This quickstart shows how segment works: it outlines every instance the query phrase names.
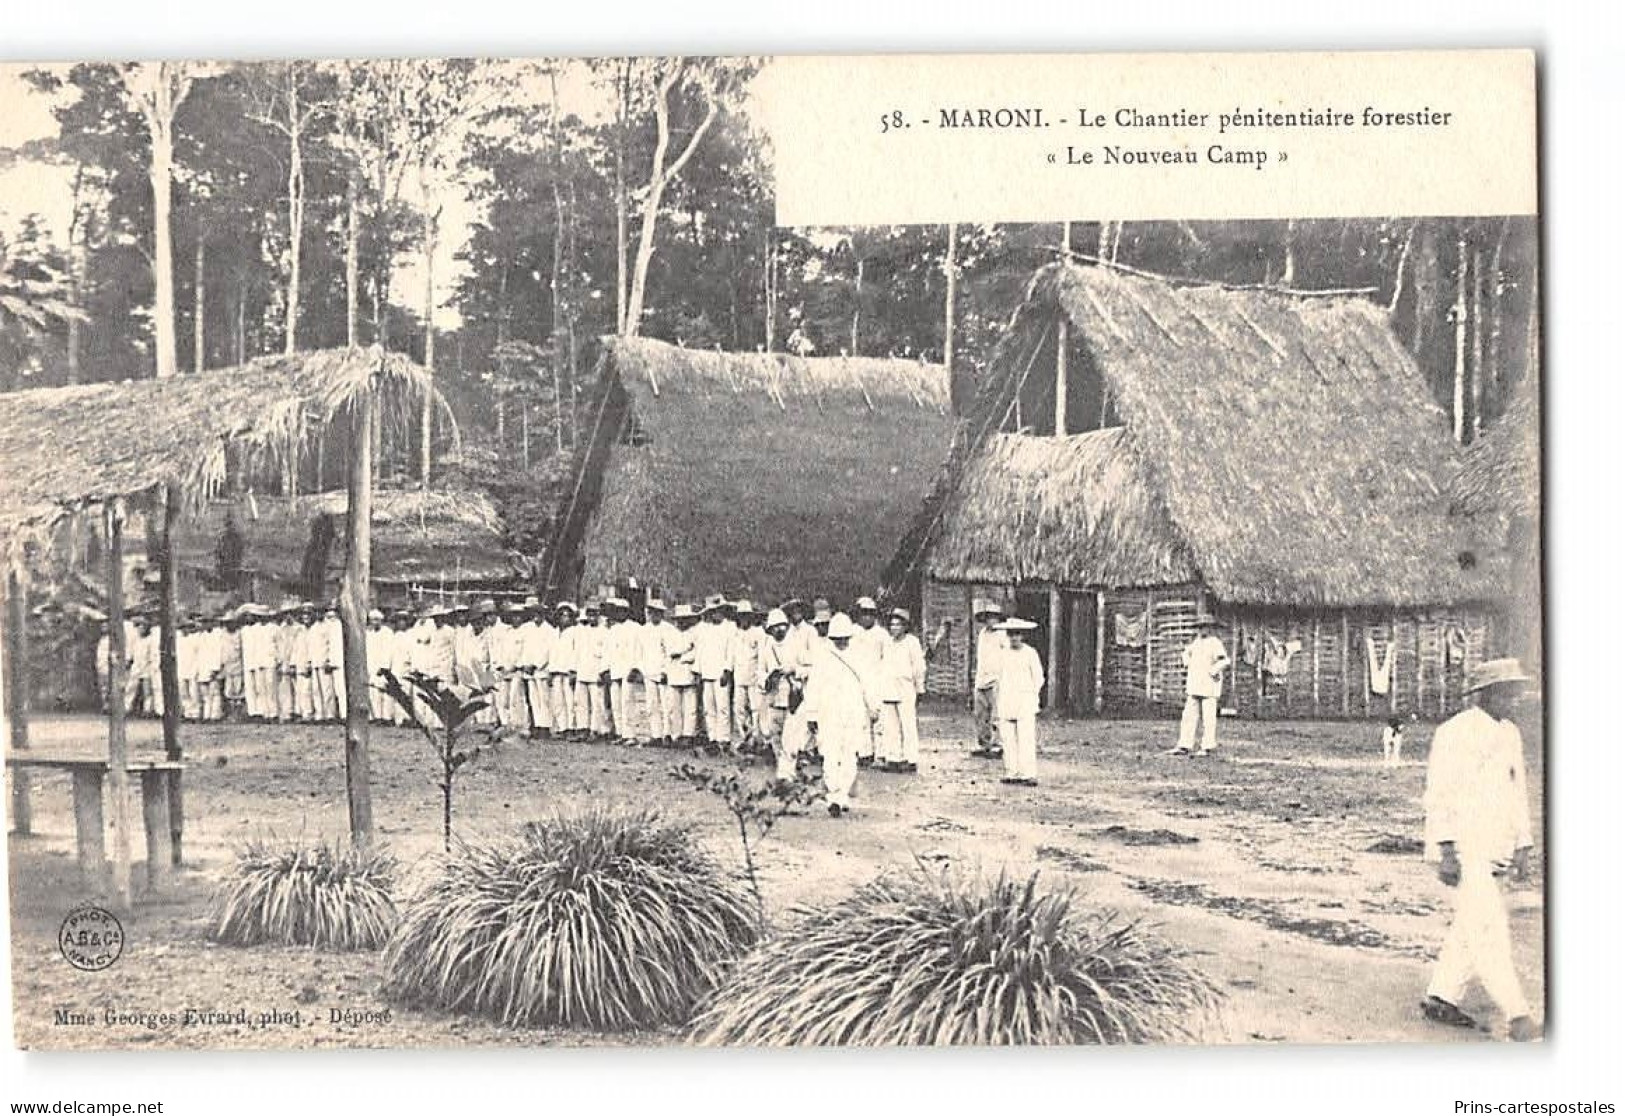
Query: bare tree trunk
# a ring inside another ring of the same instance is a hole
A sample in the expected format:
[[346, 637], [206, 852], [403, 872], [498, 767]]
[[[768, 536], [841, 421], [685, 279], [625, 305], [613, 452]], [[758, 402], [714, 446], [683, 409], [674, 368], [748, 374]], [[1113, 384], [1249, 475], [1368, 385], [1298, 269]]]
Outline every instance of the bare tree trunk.
[[1286, 222], [1284, 232], [1283, 259], [1283, 268], [1279, 286], [1291, 289], [1296, 279], [1296, 221], [1289, 218]]
[[865, 262], [861, 255], [857, 260], [854, 289], [854, 304], [851, 324], [850, 355], [854, 357], [859, 356], [859, 329], [862, 306], [863, 284]]
[[[424, 218], [424, 255], [425, 263], [424, 318], [425, 326], [424, 367], [432, 378], [435, 369], [434, 282], [434, 259], [437, 235], [437, 213], [426, 212]], [[421, 410], [420, 447], [420, 484], [425, 489], [429, 488], [431, 473], [431, 452], [433, 417], [432, 392], [425, 391]]]
[[359, 345], [359, 190], [356, 172], [351, 167], [346, 175], [345, 281], [346, 285], [346, 330], [347, 346], [352, 349]]
[[1505, 407], [1505, 391], [1502, 382], [1502, 351], [1504, 316], [1504, 286], [1502, 282], [1502, 273], [1504, 254], [1510, 228], [1510, 218], [1503, 218], [1495, 249], [1491, 259], [1489, 280], [1490, 324], [1486, 355], [1486, 369], [1489, 393], [1499, 414]]
[[1456, 297], [1453, 308], [1455, 329], [1455, 354], [1453, 388], [1452, 427], [1453, 437], [1458, 445], [1465, 443], [1466, 431], [1467, 290], [1468, 251], [1465, 232], [1459, 232], [1457, 242]]
[[173, 141], [169, 122], [149, 119], [151, 138], [150, 180], [154, 198], [154, 245], [153, 268], [155, 285], [154, 304], [154, 323], [156, 376], [161, 378], [175, 375], [178, 371], [175, 320], [173, 263], [171, 231], [171, 192], [173, 157]]
[[1483, 322], [1483, 253], [1480, 249], [1473, 252], [1472, 259], [1472, 304], [1471, 308], [1472, 338], [1469, 366], [1471, 418], [1470, 427], [1473, 440], [1477, 439], [1483, 428], [1483, 360], [1485, 332]]
[[246, 362], [247, 356], [246, 307], [246, 282], [239, 278], [236, 298], [234, 332], [235, 364], [240, 365]]
[[290, 355], [296, 351], [300, 303], [303, 222], [304, 214], [304, 180], [297, 65], [290, 64], [287, 68], [287, 83], [286, 96], [289, 140], [288, 203], [290, 263], [285, 305], [284, 336], [284, 352]]
[[951, 385], [953, 374], [956, 288], [957, 280], [956, 245], [957, 237], [957, 225], [951, 222], [947, 228], [947, 240], [944, 267], [946, 282], [946, 291], [944, 317], [943, 361]]
[[765, 352], [772, 353], [774, 349], [776, 329], [777, 277], [777, 254], [772, 229], [770, 225], [763, 233], [764, 253], [763, 268]]
[[347, 524], [348, 550], [338, 603], [342, 631], [346, 696], [345, 723], [345, 766], [347, 799], [352, 844], [363, 849], [371, 843], [373, 826], [370, 786], [370, 672], [366, 644], [366, 618], [369, 606], [371, 543], [370, 520], [373, 500], [371, 431], [376, 403], [371, 392], [361, 393], [351, 429], [347, 493]]
[[1097, 244], [1096, 258], [1099, 263], [1107, 263], [1111, 254], [1112, 240], [1112, 222], [1108, 220], [1100, 222]]
[[627, 335], [627, 293], [628, 199], [625, 170], [630, 109], [630, 79], [631, 59], [622, 59], [617, 77], [617, 140], [615, 154], [616, 258], [617, 267], [616, 298], [616, 335]]
[[205, 280], [206, 240], [201, 226], [198, 231], [194, 257], [193, 371], [200, 375], [206, 368], [205, 345], [205, 321], [206, 303]]
[[1406, 264], [1411, 252], [1416, 233], [1416, 225], [1414, 221], [1407, 229], [1395, 270], [1394, 286], [1388, 306], [1390, 317], [1396, 312], [1404, 286]]
[[[85, 213], [86, 203], [82, 200], [84, 169], [82, 164], [76, 167], [72, 195], [72, 213], [69, 231], [68, 256], [69, 300], [74, 310], [83, 310], [83, 285], [85, 273], [85, 243], [88, 233]], [[81, 323], [76, 315], [69, 317], [67, 325], [66, 360], [67, 383], [71, 385], [80, 382]]]
[[666, 159], [670, 143], [670, 94], [678, 85], [689, 63], [682, 60], [661, 76], [654, 99], [657, 132], [649, 182], [642, 205], [637, 247], [625, 317], [620, 330], [622, 336], [637, 336], [640, 330], [647, 285], [648, 273], [654, 250], [654, 241], [661, 205], [666, 189], [681, 172], [716, 118], [719, 102], [709, 89], [703, 91], [706, 101], [706, 113], [682, 150], [668, 165]]

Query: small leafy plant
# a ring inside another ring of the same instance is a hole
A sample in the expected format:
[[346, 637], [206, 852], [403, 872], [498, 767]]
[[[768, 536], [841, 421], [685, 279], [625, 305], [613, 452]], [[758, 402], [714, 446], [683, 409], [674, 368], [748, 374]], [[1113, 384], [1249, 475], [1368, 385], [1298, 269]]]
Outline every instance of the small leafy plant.
[[312, 846], [255, 840], [241, 850], [231, 873], [215, 895], [209, 938], [226, 944], [248, 946], [264, 944], [301, 945], [336, 951], [381, 949], [396, 926], [397, 910], [391, 895], [397, 864], [388, 851], [325, 842]]
[[671, 770], [672, 777], [690, 783], [696, 790], [709, 792], [723, 801], [735, 820], [749, 884], [756, 902], [758, 917], [765, 922], [765, 909], [756, 870], [755, 846], [771, 832], [778, 820], [795, 808], [815, 801], [821, 794], [821, 778], [799, 772], [795, 780], [773, 779], [764, 781], [752, 780], [748, 762], [726, 771], [685, 762]]
[[501, 729], [478, 725], [483, 742], [467, 749], [459, 747], [459, 736], [480, 711], [490, 706], [493, 687], [476, 690], [466, 698], [436, 678], [416, 671], [409, 673], [404, 681], [387, 668], [380, 671], [385, 692], [404, 710], [429, 743], [439, 765], [439, 781], [435, 784], [441, 789], [443, 806], [443, 845], [446, 852], [451, 850], [454, 783], [461, 769], [497, 743], [501, 736]]

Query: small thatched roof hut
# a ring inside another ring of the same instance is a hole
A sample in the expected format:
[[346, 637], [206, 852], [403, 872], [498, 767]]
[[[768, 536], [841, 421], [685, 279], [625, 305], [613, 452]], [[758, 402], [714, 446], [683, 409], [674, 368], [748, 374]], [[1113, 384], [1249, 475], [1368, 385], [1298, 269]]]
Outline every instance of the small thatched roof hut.
[[[555, 552], [579, 554], [575, 575], [555, 578], [564, 584], [598, 585], [632, 575], [675, 594], [745, 591], [770, 601], [795, 592], [846, 599], [873, 592], [908, 518], [919, 505], [952, 437], [948, 382], [942, 366], [896, 359], [818, 358], [689, 350], [653, 340], [616, 338], [604, 342], [604, 398], [596, 437], [582, 464], [575, 510], [565, 518], [566, 540]], [[579, 524], [578, 549], [567, 540], [573, 523]]]
[[[973, 594], [1001, 595], [1045, 624], [1051, 658], [1095, 655], [1095, 679], [1070, 663], [1073, 691], [1098, 708], [1112, 693], [1150, 703], [1183, 699], [1178, 652], [1201, 614], [1217, 607], [1240, 662], [1252, 662], [1252, 708], [1269, 706], [1263, 655], [1243, 656], [1245, 640], [1317, 649], [1298, 658], [1299, 688], [1283, 711], [1350, 710], [1336, 693], [1365, 660], [1365, 638], [1400, 645], [1432, 709], [1463, 674], [1456, 629], [1470, 629], [1481, 650], [1485, 628], [1464, 614], [1501, 598], [1506, 562], [1471, 521], [1451, 514], [1446, 485], [1455, 461], [1448, 422], [1379, 306], [1364, 298], [1182, 283], [1108, 268], [1058, 264], [1037, 273], [945, 466], [887, 571], [888, 589], [899, 594], [919, 591], [927, 617], [959, 619]], [[956, 683], [967, 665], [948, 655], [945, 677]], [[1055, 429], [1064, 376], [1064, 428]]]
[[[453, 589], [516, 579], [518, 572], [503, 541], [501, 519], [489, 496], [472, 490], [379, 489], [374, 493], [372, 511], [372, 583], [403, 588], [415, 585]], [[229, 519], [242, 540], [242, 572], [270, 585], [294, 586], [302, 580], [309, 542], [318, 519], [331, 521], [334, 544], [326, 555], [326, 580], [336, 583], [346, 558], [342, 524], [349, 502], [344, 491], [291, 496], [244, 496], [212, 502], [184, 522], [176, 534], [176, 562], [180, 569], [203, 572], [215, 569], [217, 545]]]
[[938, 541], [925, 558], [925, 572], [934, 579], [965, 582], [1050, 582], [1064, 584], [1158, 585], [1191, 582], [1197, 574], [1190, 554], [1137, 458], [1128, 451], [1124, 428], [1114, 428], [1052, 438], [1019, 434], [994, 434], [972, 461], [947, 506]]
[[1453, 508], [1463, 515], [1537, 521], [1540, 515], [1541, 479], [1541, 425], [1539, 376], [1527, 375], [1515, 386], [1512, 398], [1502, 416], [1463, 452], [1460, 468], [1452, 475], [1449, 487]]
[[163, 484], [177, 484], [189, 509], [196, 510], [223, 488], [231, 461], [245, 469], [274, 468], [312, 440], [318, 428], [342, 426], [361, 392], [376, 389], [387, 422], [408, 423], [423, 392], [434, 390], [427, 372], [406, 357], [376, 348], [314, 351], [261, 358], [240, 366], [191, 375], [0, 393], [0, 534], [12, 548], [82, 508], [116, 498], [141, 499]]

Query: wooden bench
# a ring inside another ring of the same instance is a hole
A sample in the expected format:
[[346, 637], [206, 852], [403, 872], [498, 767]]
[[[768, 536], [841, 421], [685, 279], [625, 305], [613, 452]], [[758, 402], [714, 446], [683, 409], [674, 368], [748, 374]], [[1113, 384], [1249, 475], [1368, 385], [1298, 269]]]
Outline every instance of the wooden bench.
[[[104, 784], [111, 767], [109, 759], [80, 756], [66, 756], [28, 751], [8, 753], [5, 764], [8, 768], [65, 770], [71, 773], [78, 862], [86, 879], [100, 883], [107, 873], [105, 837]], [[177, 827], [172, 831], [169, 807], [172, 783], [177, 799], [183, 762], [159, 759], [129, 759], [125, 769], [132, 775], [139, 774], [143, 800], [142, 812], [145, 831], [149, 890], [158, 891], [168, 882], [171, 865], [181, 863], [180, 834]]]

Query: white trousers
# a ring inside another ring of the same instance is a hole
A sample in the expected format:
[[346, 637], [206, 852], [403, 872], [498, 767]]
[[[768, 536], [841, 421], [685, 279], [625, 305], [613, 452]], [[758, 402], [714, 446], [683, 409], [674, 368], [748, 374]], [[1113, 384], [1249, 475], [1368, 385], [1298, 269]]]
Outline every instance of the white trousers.
[[629, 682], [625, 678], [610, 680], [610, 711], [613, 722], [613, 730], [620, 738], [646, 742], [649, 738], [646, 728], [647, 721], [636, 715], [635, 708], [639, 704], [635, 699], [641, 684]]
[[742, 742], [749, 740], [756, 731], [755, 698], [758, 692], [755, 686], [741, 682], [736, 678], [732, 691], [732, 735]]
[[577, 712], [584, 726], [589, 728], [595, 736], [609, 735], [613, 730], [610, 718], [607, 687], [596, 678], [584, 683], [578, 681], [578, 695]]
[[674, 737], [695, 738], [699, 731], [699, 714], [700, 694], [698, 685], [676, 686], [666, 686], [668, 697], [666, 714], [667, 728]]
[[759, 708], [757, 724], [758, 739], [771, 750], [776, 759], [776, 774], [779, 779], [793, 780], [797, 772], [796, 755], [786, 748], [784, 741], [787, 710], [773, 706], [770, 701]]
[[1216, 748], [1216, 718], [1218, 699], [1214, 697], [1204, 697], [1188, 694], [1180, 721], [1178, 747], [1188, 751], [1195, 747], [1199, 720], [1203, 731], [1201, 751], [1210, 751]]
[[1031, 713], [1015, 719], [1001, 719], [999, 723], [1006, 776], [1012, 778], [1037, 779], [1036, 740], [1036, 717]]
[[553, 723], [553, 704], [548, 674], [533, 673], [522, 675], [525, 701], [527, 701], [532, 725], [535, 729], [551, 730]]
[[669, 687], [657, 680], [646, 678], [644, 685], [644, 701], [646, 722], [650, 738], [658, 740], [672, 736], [667, 717], [669, 705], [668, 693]]
[[1453, 919], [1440, 951], [1427, 993], [1459, 1006], [1470, 981], [1475, 977], [1507, 1019], [1528, 1015], [1530, 1010], [1512, 960], [1510, 928], [1503, 898], [1490, 861], [1464, 858], [1461, 862], [1461, 877], [1454, 890]]
[[857, 764], [859, 741], [865, 733], [865, 724], [854, 723], [849, 725], [844, 724], [827, 726], [821, 723], [819, 727], [820, 750], [823, 757], [823, 773], [828, 803], [846, 808], [850, 807], [859, 769]]
[[392, 713], [393, 702], [382, 688], [382, 676], [375, 673], [373, 682], [369, 689], [370, 716], [373, 721], [382, 722], [389, 720]]
[[917, 695], [908, 691], [897, 700], [888, 700], [883, 703], [879, 729], [878, 758], [883, 762], [919, 763], [919, 743], [917, 713]]
[[729, 688], [723, 685], [720, 679], [703, 679], [704, 724], [707, 737], [712, 742], [730, 742], [731, 700]]

